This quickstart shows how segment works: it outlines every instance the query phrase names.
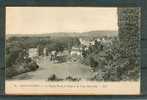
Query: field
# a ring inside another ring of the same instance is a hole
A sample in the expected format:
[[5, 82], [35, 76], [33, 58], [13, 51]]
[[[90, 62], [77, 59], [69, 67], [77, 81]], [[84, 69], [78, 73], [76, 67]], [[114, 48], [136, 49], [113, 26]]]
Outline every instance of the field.
[[38, 70], [31, 72], [24, 73], [20, 75], [13, 77], [12, 79], [28, 80], [47, 80], [48, 78], [49, 77], [53, 75], [54, 74], [58, 77], [56, 78], [63, 79], [67, 79], [65, 78], [69, 76], [71, 77], [79, 79], [83, 79], [85, 80], [89, 79], [94, 76], [94, 73], [91, 71], [89, 66], [84, 65], [77, 62], [70, 62], [60, 63], [56, 63], [50, 62], [48, 58], [41, 58], [43, 59], [39, 61], [38, 65], [40, 66]]

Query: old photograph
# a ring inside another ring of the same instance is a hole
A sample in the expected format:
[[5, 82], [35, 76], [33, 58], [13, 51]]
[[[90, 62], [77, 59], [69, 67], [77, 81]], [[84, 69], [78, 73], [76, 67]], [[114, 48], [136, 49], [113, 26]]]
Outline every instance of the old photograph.
[[[60, 82], [64, 83], [68, 82], [82, 84], [82, 82], [91, 82], [97, 83], [101, 82], [105, 83], [110, 82], [114, 83], [121, 82], [135, 82], [140, 83], [140, 19], [141, 21], [140, 14], [141, 16], [140, 8], [134, 7], [124, 7], [120, 8], [116, 7], [6, 7], [6, 47], [5, 51], [6, 71], [6, 82], [17, 82], [17, 83], [26, 81], [31, 83], [36, 82], [44, 81], [46, 83], [53, 83], [60, 84]], [[139, 85], [137, 85], [136, 90], [138, 91], [140, 90]], [[8, 86], [10, 91], [10, 87], [6, 84], [6, 90]]]

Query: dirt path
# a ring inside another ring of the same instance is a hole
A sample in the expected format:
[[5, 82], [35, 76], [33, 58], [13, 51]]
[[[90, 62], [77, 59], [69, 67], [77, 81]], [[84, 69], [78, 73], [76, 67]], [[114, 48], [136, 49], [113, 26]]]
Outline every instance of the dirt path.
[[47, 80], [49, 76], [52, 76], [50, 75], [55, 74], [58, 78], [62, 78], [63, 79], [69, 76], [71, 76], [75, 78], [88, 79], [94, 75], [94, 73], [90, 71], [89, 67], [84, 65], [77, 62], [70, 62], [60, 63], [56, 63], [50, 62], [47, 58], [43, 58], [42, 61], [41, 59], [39, 63], [38, 63], [40, 67], [39, 69], [33, 72], [30, 72], [24, 73], [20, 75], [13, 77], [13, 79], [31, 80], [33, 79], [34, 80]]

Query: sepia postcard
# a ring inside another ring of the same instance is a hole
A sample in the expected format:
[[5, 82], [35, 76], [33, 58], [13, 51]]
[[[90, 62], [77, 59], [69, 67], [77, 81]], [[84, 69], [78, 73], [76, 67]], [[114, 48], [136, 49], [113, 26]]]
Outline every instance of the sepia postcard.
[[6, 95], [140, 95], [140, 51], [140, 35], [141, 9], [137, 7], [6, 7], [6, 46], [5, 50], [6, 72], [5, 91]]

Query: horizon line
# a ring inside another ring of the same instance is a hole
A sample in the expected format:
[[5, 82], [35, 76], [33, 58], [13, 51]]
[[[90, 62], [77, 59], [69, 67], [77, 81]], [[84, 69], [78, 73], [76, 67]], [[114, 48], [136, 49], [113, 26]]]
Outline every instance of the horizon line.
[[78, 34], [82, 33], [95, 32], [108, 32], [106, 31], [111, 32], [118, 32], [118, 30], [91, 30], [91, 31], [77, 32], [49, 32], [35, 33], [6, 33], [6, 35], [13, 35], [17, 34], [22, 35], [37, 35], [48, 34], [61, 33], [66, 33], [70, 34], [73, 33]]

